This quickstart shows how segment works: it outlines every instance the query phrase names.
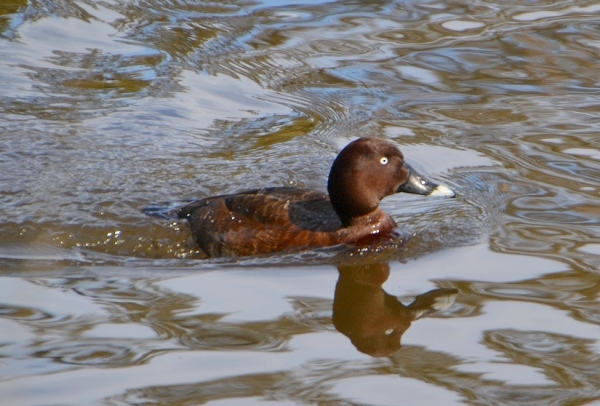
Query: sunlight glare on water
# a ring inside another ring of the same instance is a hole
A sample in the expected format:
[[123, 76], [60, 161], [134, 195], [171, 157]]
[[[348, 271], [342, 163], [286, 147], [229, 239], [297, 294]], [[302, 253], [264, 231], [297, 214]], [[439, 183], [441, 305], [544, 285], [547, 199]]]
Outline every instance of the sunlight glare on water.
[[[600, 203], [600, 85], [600, 6], [591, 1], [473, 2], [451, 1], [185, 1], [141, 0], [113, 2], [7, 0], [0, 4], [0, 388], [1, 405], [294, 405], [298, 404], [441, 405], [600, 405]], [[385, 198], [381, 207], [397, 219], [405, 244], [372, 253], [351, 248], [233, 259], [206, 259], [193, 243], [187, 223], [143, 214], [148, 207], [164, 213], [194, 199], [264, 186], [300, 186], [324, 190], [331, 163], [342, 146], [361, 136], [385, 137], [399, 145], [411, 166], [458, 191], [456, 199], [428, 199], [400, 194]]]

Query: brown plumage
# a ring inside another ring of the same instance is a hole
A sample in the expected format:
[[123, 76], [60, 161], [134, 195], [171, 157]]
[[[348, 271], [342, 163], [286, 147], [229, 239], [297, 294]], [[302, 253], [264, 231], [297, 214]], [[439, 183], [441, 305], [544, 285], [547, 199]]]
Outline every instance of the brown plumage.
[[192, 233], [201, 249], [210, 257], [255, 255], [283, 251], [299, 251], [307, 249], [349, 243], [364, 243], [381, 238], [392, 238], [396, 223], [390, 216], [379, 208], [379, 202], [386, 196], [403, 190], [412, 193], [429, 194], [438, 186], [430, 183], [426, 191], [411, 189], [410, 180], [415, 177], [421, 184], [417, 187], [423, 188], [424, 181], [406, 164], [401, 151], [388, 141], [372, 138], [361, 138], [351, 143], [342, 150], [334, 162], [329, 175], [328, 188], [329, 195], [313, 190], [283, 187], [258, 189], [232, 194], [209, 197], [187, 205], [178, 211], [178, 217], [189, 221]]

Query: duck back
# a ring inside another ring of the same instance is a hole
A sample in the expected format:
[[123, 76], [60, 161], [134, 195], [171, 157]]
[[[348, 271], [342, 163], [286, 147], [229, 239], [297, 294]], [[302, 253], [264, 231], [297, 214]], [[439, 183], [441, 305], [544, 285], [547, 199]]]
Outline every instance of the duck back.
[[280, 187], [251, 190], [234, 194], [209, 197], [190, 204], [178, 210], [178, 218], [188, 220], [199, 247], [208, 255], [212, 257], [242, 255], [253, 255], [279, 251], [298, 251], [309, 247], [334, 245], [346, 242], [350, 236], [343, 227], [326, 194], [315, 190]]

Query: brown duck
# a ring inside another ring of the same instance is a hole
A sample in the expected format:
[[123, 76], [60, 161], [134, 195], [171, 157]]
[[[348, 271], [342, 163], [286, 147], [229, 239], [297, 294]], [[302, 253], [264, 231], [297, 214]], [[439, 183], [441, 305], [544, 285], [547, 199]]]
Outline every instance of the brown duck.
[[389, 141], [376, 138], [360, 138], [347, 145], [334, 160], [329, 176], [327, 188], [328, 194], [314, 190], [285, 187], [275, 187], [251, 190], [233, 194], [209, 197], [192, 203], [178, 210], [176, 215], [190, 223], [192, 233], [200, 248], [210, 257], [258, 255], [282, 251], [293, 252], [341, 244], [368, 244], [377, 240], [394, 238], [394, 231], [398, 226], [391, 216], [381, 210], [379, 204], [383, 198], [394, 193], [405, 192], [433, 196], [455, 197], [455, 193], [447, 187], [428, 182], [405, 163], [402, 152]]

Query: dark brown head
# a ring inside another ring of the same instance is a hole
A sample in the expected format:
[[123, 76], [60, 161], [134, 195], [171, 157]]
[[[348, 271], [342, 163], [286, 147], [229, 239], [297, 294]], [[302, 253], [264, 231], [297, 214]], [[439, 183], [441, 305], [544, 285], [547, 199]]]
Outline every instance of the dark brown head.
[[370, 213], [377, 209], [381, 200], [386, 196], [403, 191], [410, 193], [451, 197], [455, 195], [453, 191], [444, 186], [435, 184], [427, 181], [406, 164], [402, 153], [394, 144], [383, 139], [375, 138], [359, 138], [346, 146], [339, 154], [333, 164], [329, 175], [328, 186], [328, 191], [332, 205], [340, 218], [344, 226], [348, 226], [353, 219]]
[[398, 189], [409, 177], [409, 172], [404, 166], [404, 158], [400, 150], [389, 142], [382, 139], [372, 138], [360, 138], [350, 143], [342, 150], [333, 163], [329, 176], [328, 185], [328, 192], [333, 206], [344, 225], [348, 225], [352, 219], [369, 213], [377, 209], [381, 200], [386, 196], [395, 193]]

